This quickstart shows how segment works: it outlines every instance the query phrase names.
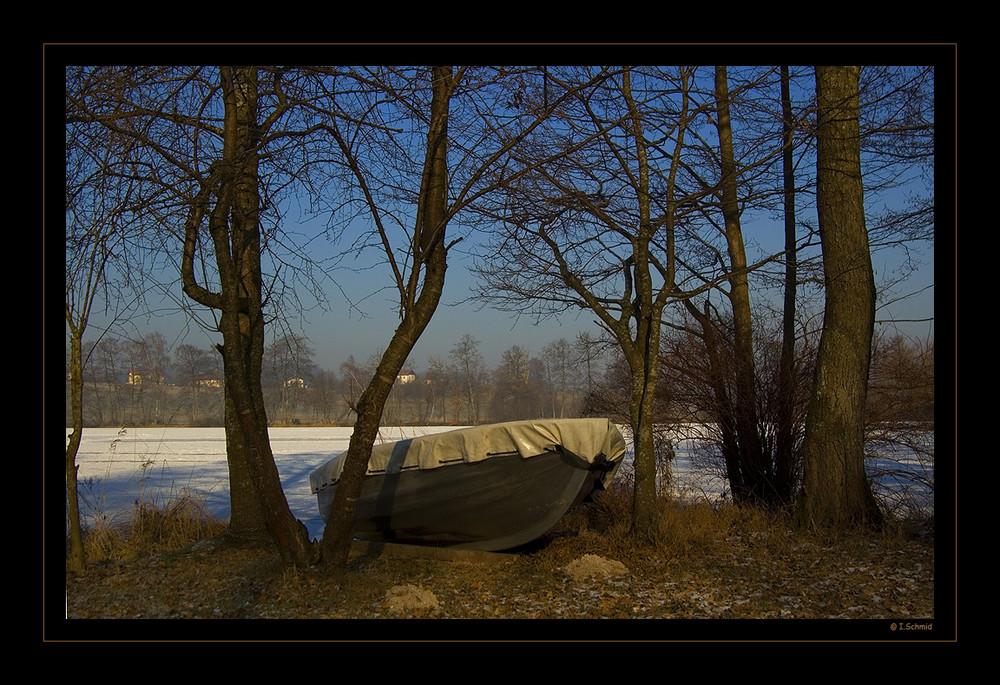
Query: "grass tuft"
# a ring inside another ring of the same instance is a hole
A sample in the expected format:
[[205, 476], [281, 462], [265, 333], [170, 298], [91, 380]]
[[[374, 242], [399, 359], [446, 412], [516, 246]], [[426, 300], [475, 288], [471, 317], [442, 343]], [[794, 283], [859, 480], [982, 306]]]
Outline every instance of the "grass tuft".
[[84, 531], [85, 552], [88, 563], [116, 562], [167, 551], [177, 550], [199, 541], [219, 535], [226, 531], [226, 524], [213, 516], [203, 500], [184, 490], [180, 495], [161, 506], [149, 501], [136, 502], [133, 514], [128, 523], [109, 523], [99, 516], [93, 527]]

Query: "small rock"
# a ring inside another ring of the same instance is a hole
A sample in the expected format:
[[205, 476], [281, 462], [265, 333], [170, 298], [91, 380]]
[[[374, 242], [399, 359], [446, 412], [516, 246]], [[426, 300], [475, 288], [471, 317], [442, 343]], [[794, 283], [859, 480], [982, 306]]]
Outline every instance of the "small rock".
[[420, 614], [429, 611], [436, 611], [439, 606], [436, 596], [428, 590], [411, 585], [395, 586], [387, 591], [384, 603], [387, 609], [395, 614], [408, 613]]
[[604, 577], [625, 575], [628, 569], [620, 562], [595, 555], [587, 554], [573, 561], [565, 569], [566, 573], [572, 577], [574, 581], [580, 581], [591, 576]]

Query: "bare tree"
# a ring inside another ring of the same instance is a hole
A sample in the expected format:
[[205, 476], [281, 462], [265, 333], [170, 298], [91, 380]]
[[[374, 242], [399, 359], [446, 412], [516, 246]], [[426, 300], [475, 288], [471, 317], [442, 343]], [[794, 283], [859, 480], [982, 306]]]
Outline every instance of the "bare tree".
[[[668, 301], [684, 294], [678, 281], [675, 243], [688, 200], [678, 185], [689, 127], [696, 115], [691, 99], [692, 69], [680, 68], [671, 74], [627, 68], [606, 68], [556, 74], [551, 67], [549, 91], [570, 87], [575, 95], [550, 127], [522, 148], [520, 162], [531, 171], [517, 184], [508, 184], [491, 217], [501, 229], [481, 260], [482, 294], [501, 307], [532, 310], [540, 316], [572, 306], [590, 309], [620, 349], [630, 374], [629, 418], [635, 450], [635, 484], [631, 527], [638, 539], [653, 539], [656, 531], [655, 395], [658, 377], [661, 324]], [[566, 152], [553, 163], [544, 164], [542, 157], [552, 147]]]
[[[408, 255], [412, 260], [412, 272], [405, 279], [390, 250], [386, 255], [392, 265], [400, 295], [401, 322], [381, 359], [374, 376], [359, 398], [357, 405], [357, 418], [338, 487], [323, 535], [323, 558], [328, 565], [339, 569], [346, 565], [353, 535], [355, 509], [387, 399], [401, 367], [435, 311], [443, 289], [447, 259], [446, 227], [447, 221], [447, 165], [449, 105], [457, 83], [451, 67], [434, 67], [430, 75], [432, 97], [428, 119], [426, 152], [421, 175], [418, 206]], [[333, 132], [360, 184], [368, 193], [368, 185], [359, 161], [337, 128]], [[381, 222], [382, 210], [371, 198], [369, 207], [382, 239], [387, 243], [389, 238]]]
[[307, 394], [307, 402], [312, 414], [312, 421], [322, 424], [334, 424], [337, 418], [340, 380], [334, 370], [320, 369], [313, 374]]
[[289, 333], [276, 339], [265, 348], [262, 363], [262, 381], [270, 398], [268, 413], [272, 418], [285, 424], [292, 423], [297, 405], [303, 398], [307, 384], [310, 379], [313, 364], [312, 357], [313, 351], [304, 337]]
[[69, 568], [75, 572], [83, 572], [86, 563], [79, 512], [76, 457], [82, 439], [83, 423], [83, 371], [84, 367], [82, 337], [87, 328], [92, 308], [103, 284], [105, 266], [112, 252], [106, 241], [115, 239], [108, 229], [101, 226], [88, 225], [85, 230], [74, 234], [68, 242], [67, 275], [65, 313], [69, 336], [69, 367], [72, 431], [66, 447], [65, 472], [70, 534]]
[[[259, 170], [262, 136], [268, 132], [259, 115], [258, 71], [254, 68], [237, 68], [225, 66], [219, 68], [219, 81], [223, 103], [222, 153], [201, 183], [186, 222], [182, 268], [184, 291], [193, 301], [219, 312], [219, 329], [224, 340], [220, 348], [224, 363], [227, 422], [227, 449], [232, 470], [245, 470], [245, 476], [231, 479], [232, 485], [248, 484], [246, 496], [255, 498], [265, 525], [287, 563], [310, 564], [315, 556], [304, 526], [292, 516], [280, 484], [269, 441], [261, 382], [265, 318], [261, 261], [262, 245], [259, 214], [261, 204]], [[220, 283], [215, 290], [202, 283], [195, 268], [195, 256], [205, 218]]]
[[729, 321], [721, 322], [712, 316], [708, 304], [703, 312], [689, 299], [684, 301], [688, 312], [699, 324], [711, 371], [706, 376], [713, 390], [714, 400], [709, 406], [714, 407], [713, 418], [721, 433], [720, 442], [734, 498], [739, 502], [756, 501], [762, 502], [771, 500], [774, 479], [764, 452], [759, 419], [748, 267], [742, 228], [739, 191], [741, 170], [736, 161], [730, 111], [730, 97], [727, 68], [716, 65], [714, 77], [715, 123], [718, 139], [718, 171], [715, 191], [721, 216], [719, 231], [725, 237], [726, 249], [720, 252], [719, 260], [728, 272], [725, 296], [728, 302]]
[[[701, 408], [712, 411], [712, 425], [717, 427], [717, 441], [735, 500], [781, 506], [793, 501], [801, 468], [800, 450], [804, 407], [798, 406], [803, 371], [813, 366], [808, 353], [815, 346], [802, 335], [809, 330], [798, 323], [801, 314], [810, 312], [799, 297], [800, 280], [820, 282], [822, 265], [817, 252], [810, 247], [816, 231], [807, 224], [799, 237], [801, 208], [809, 210], [815, 182], [806, 163], [814, 161], [813, 88], [785, 66], [777, 70], [780, 81], [774, 82], [775, 69], [732, 69], [738, 76], [732, 80], [726, 68], [716, 67], [715, 93], [719, 154], [718, 174], [711, 174], [711, 164], [698, 168], [705, 189], [718, 197], [717, 203], [705, 203], [704, 222], [726, 236], [725, 246], [716, 249], [716, 262], [729, 274], [711, 294], [721, 293], [721, 299], [686, 302], [688, 313], [696, 322], [708, 371], [700, 375], [711, 391], [701, 393]], [[878, 223], [869, 222], [870, 247], [873, 251], [894, 246], [915, 253], [919, 250], [921, 212], [896, 209], [873, 213], [885, 194], [904, 181], [911, 182], [930, 154], [925, 140], [933, 125], [925, 104], [926, 70], [919, 68], [864, 68], [861, 136], [866, 210]], [[753, 271], [747, 268], [747, 249], [740, 235], [743, 216], [758, 217], [770, 212], [784, 219], [784, 254], [761, 255], [758, 263], [767, 267]], [[781, 352], [780, 361], [767, 349], [754, 349], [756, 337], [767, 347], [774, 341], [766, 296], [759, 294], [752, 314], [747, 285], [762, 291], [771, 283], [780, 284], [782, 305]], [[782, 274], [765, 266], [769, 260], [785, 269]], [[887, 292], [892, 282], [879, 282], [879, 292]], [[711, 269], [704, 269], [705, 278], [718, 279]], [[718, 211], [724, 221], [714, 221], [709, 213]], [[684, 387], [693, 388], [689, 378], [681, 380]], [[812, 253], [811, 261], [799, 259]]]
[[796, 124], [791, 95], [791, 78], [788, 66], [781, 66], [782, 170], [782, 207], [785, 251], [781, 325], [781, 348], [774, 394], [776, 398], [774, 413], [775, 419], [774, 459], [775, 481], [782, 484], [777, 495], [783, 500], [789, 499], [798, 481], [798, 444], [795, 415], [796, 378], [799, 365], [796, 359], [796, 320], [798, 264], [797, 229], [797, 201], [794, 152]]
[[129, 372], [128, 383], [134, 391], [133, 396], [133, 411], [138, 411], [133, 417], [133, 422], [137, 424], [158, 425], [164, 421], [163, 404], [168, 369], [170, 365], [170, 356], [164, 336], [159, 331], [153, 331], [137, 338], [125, 341], [124, 347], [129, 359]]
[[576, 370], [573, 349], [569, 342], [563, 338], [559, 338], [543, 348], [541, 358], [545, 366], [550, 388], [551, 402], [551, 410], [553, 418], [563, 418], [569, 413], [575, 415], [576, 412], [572, 400], [578, 387]]
[[124, 403], [120, 385], [127, 373], [127, 366], [123, 367], [125, 355], [121, 351], [121, 342], [116, 338], [104, 336], [86, 347], [84, 372], [85, 388], [89, 388], [91, 400], [84, 409], [91, 410], [96, 403], [101, 425], [123, 425], [125, 413]]
[[503, 352], [501, 362], [493, 372], [494, 388], [491, 406], [491, 414], [494, 420], [505, 421], [536, 418], [542, 415], [544, 404], [540, 401], [539, 380], [533, 373], [533, 359], [528, 349], [514, 344]]
[[479, 341], [467, 332], [452, 349], [450, 355], [458, 372], [465, 391], [467, 415], [463, 419], [470, 425], [477, 425], [481, 419], [481, 384], [485, 372], [483, 359], [478, 350]]
[[451, 218], [491, 190], [497, 188], [519, 172], [510, 168], [509, 152], [549, 115], [555, 105], [521, 108], [519, 82], [535, 77], [540, 70], [435, 66], [428, 69], [360, 69], [337, 76], [356, 84], [354, 103], [341, 99], [337, 109], [350, 106], [350, 112], [333, 119], [326, 127], [342, 154], [345, 186], [357, 190], [356, 198], [373, 230], [355, 241], [349, 253], [352, 259], [367, 240], [381, 251], [398, 299], [399, 325], [382, 356], [373, 378], [357, 401], [358, 417], [323, 538], [323, 561], [340, 568], [347, 562], [357, 500], [388, 395], [403, 364], [436, 309], [443, 288], [448, 252], [455, 241], [447, 236]]
[[346, 361], [341, 363], [340, 368], [342, 375], [342, 399], [347, 406], [349, 413], [357, 413], [358, 398], [365, 387], [370, 383], [374, 370], [366, 365], [358, 364], [352, 354]]
[[[312, 170], [328, 163], [330, 146], [324, 129], [314, 127], [317, 101], [330, 95], [320, 82], [326, 78], [307, 68], [260, 67], [130, 67], [85, 67], [76, 87], [67, 92], [69, 123], [90, 122], [134, 142], [135, 174], [162, 190], [163, 202], [150, 208], [145, 221], [162, 229], [150, 234], [151, 242], [181, 276], [188, 307], [207, 328], [220, 334], [225, 386], [227, 445], [230, 466], [231, 532], [249, 536], [267, 530], [289, 563], [308, 563], [314, 555], [303, 528], [289, 513], [270, 450], [260, 379], [265, 323], [286, 315], [287, 296], [300, 285], [320, 297], [314, 261], [280, 230], [284, 196], [291, 192], [316, 193], [323, 190]], [[293, 260], [299, 268], [285, 268]]]
[[70, 396], [72, 430], [66, 448], [65, 474], [70, 532], [69, 568], [77, 573], [83, 571], [86, 564], [79, 513], [76, 458], [82, 437], [84, 418], [84, 356], [83, 339], [96, 307], [110, 313], [112, 319], [121, 312], [127, 299], [129, 270], [123, 263], [126, 257], [124, 246], [142, 227], [138, 220], [149, 197], [148, 189], [129, 172], [128, 140], [85, 125], [67, 126], [66, 243], [66, 275], [65, 316], [68, 329]]
[[[424, 396], [424, 418], [427, 423], [449, 423], [448, 407], [452, 402], [452, 396], [457, 385], [457, 368], [448, 364], [440, 355], [433, 355], [428, 359], [427, 368], [422, 385]], [[454, 417], [451, 421], [462, 421], [463, 412], [457, 408]], [[468, 416], [468, 403], [458, 402], [458, 407], [465, 407]]]
[[188, 389], [188, 399], [190, 403], [190, 425], [197, 425], [200, 421], [200, 401], [202, 393], [206, 388], [213, 386], [216, 382], [221, 383], [221, 377], [213, 377], [213, 372], [217, 370], [216, 358], [212, 350], [201, 348], [186, 343], [178, 346], [174, 356], [177, 381]]
[[[707, 228], [702, 234], [705, 246], [716, 254], [712, 264], [700, 268], [703, 280], [718, 284], [700, 303], [690, 299], [684, 303], [703, 349], [687, 348], [698, 356], [704, 367], [698, 374], [681, 357], [673, 364], [675, 376], [688, 376], [679, 383], [695, 392], [686, 401], [697, 401], [713, 429], [734, 499], [738, 502], [782, 506], [788, 502], [794, 488], [794, 469], [784, 468], [788, 461], [774, 456], [774, 424], [767, 412], [773, 390], [764, 384], [765, 375], [759, 367], [765, 355], [756, 349], [756, 337], [761, 336], [770, 344], [770, 337], [760, 329], [753, 311], [751, 284], [753, 272], [782, 256], [764, 254], [751, 266], [743, 230], [744, 215], [767, 211], [783, 196], [789, 211], [794, 189], [781, 184], [795, 180], [788, 166], [794, 162], [793, 133], [796, 127], [788, 102], [783, 110], [774, 106], [779, 83], [787, 88], [788, 76], [775, 83], [776, 69], [741, 70], [741, 77], [731, 89], [728, 67], [716, 66], [712, 91], [714, 107], [707, 112], [714, 124], [717, 153], [706, 147], [705, 158], [719, 161], [702, 165], [694, 176], [706, 191], [700, 214]], [[790, 265], [792, 281], [785, 280], [788, 323], [794, 321], [795, 265], [798, 248], [793, 213], [788, 214], [793, 224], [786, 223], [786, 264]], [[785, 161], [783, 176], [771, 171], [779, 160]], [[794, 345], [795, 329], [786, 330], [788, 343]], [[791, 448], [789, 441], [779, 437], [782, 451]], [[777, 392], [786, 399], [795, 395], [788, 389]], [[787, 436], [792, 427], [778, 422]], [[714, 247], [713, 235], [720, 238], [721, 247]], [[713, 302], [711, 295], [723, 296]]]

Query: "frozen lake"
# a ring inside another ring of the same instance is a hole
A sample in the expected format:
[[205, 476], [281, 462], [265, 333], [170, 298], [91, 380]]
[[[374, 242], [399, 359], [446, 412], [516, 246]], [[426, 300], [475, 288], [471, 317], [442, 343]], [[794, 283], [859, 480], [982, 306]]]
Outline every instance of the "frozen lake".
[[[127, 521], [138, 499], [162, 506], [188, 492], [200, 498], [214, 515], [222, 519], [229, 518], [228, 472], [223, 428], [154, 427], [121, 429], [99, 428], [84, 430], [82, 443], [77, 457], [81, 514], [88, 524], [100, 516], [109, 522]], [[347, 449], [352, 429], [321, 427], [275, 427], [269, 429], [272, 450], [288, 504], [294, 516], [304, 523], [313, 539], [321, 537], [324, 525], [309, 485], [309, 474], [334, 455]], [[672, 467], [676, 491], [686, 497], [719, 498], [727, 485], [718, 474], [693, 467], [691, 441], [680, 441], [674, 444], [675, 452]], [[455, 426], [384, 428], [380, 435], [381, 442], [391, 442], [420, 435], [455, 430]]]
[[[110, 521], [129, 516], [139, 498], [162, 505], [186, 491], [199, 496], [214, 515], [222, 519], [229, 518], [229, 487], [224, 428], [194, 428], [156, 427], [119, 429], [85, 429], [77, 461], [79, 468], [81, 515], [91, 518], [100, 514]], [[269, 429], [270, 441], [282, 485], [292, 513], [307, 526], [311, 537], [320, 538], [324, 525], [309, 485], [309, 474], [334, 455], [347, 449], [352, 428], [277, 427]], [[423, 434], [454, 429], [449, 427], [383, 429], [381, 439], [388, 442]]]

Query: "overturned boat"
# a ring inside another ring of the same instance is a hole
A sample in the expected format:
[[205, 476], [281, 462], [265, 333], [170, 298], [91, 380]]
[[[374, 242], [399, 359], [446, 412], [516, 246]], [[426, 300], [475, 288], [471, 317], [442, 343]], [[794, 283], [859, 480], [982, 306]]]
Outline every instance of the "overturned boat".
[[[610, 483], [627, 449], [620, 431], [607, 418], [521, 421], [480, 426], [423, 436], [374, 447], [356, 513], [355, 536], [361, 540], [447, 546], [488, 551], [507, 550], [527, 543], [546, 533], [568, 510], [592, 492]], [[336, 456], [311, 474], [310, 480], [323, 520], [327, 520], [347, 452]]]

